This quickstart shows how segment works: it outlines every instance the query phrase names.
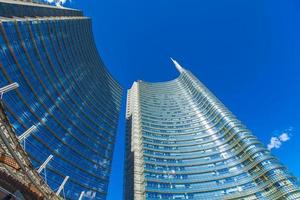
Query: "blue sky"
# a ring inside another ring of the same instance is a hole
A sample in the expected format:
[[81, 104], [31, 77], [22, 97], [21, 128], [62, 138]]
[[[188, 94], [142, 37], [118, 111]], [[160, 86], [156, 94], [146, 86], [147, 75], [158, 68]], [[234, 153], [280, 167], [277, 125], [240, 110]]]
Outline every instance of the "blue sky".
[[[193, 72], [241, 121], [248, 126], [259, 139], [266, 145], [270, 142], [270, 138], [286, 132], [291, 139], [282, 143], [281, 148], [271, 150], [294, 174], [300, 177], [300, 160], [298, 154], [300, 150], [300, 87], [300, 11], [300, 2], [296, 0], [281, 1], [277, 0], [212, 0], [208, 1], [190, 0], [153, 0], [149, 1], [133, 0], [128, 1], [114, 0], [105, 1], [101, 0], [73, 0], [65, 6], [82, 9], [86, 15], [92, 17], [95, 39], [101, 56], [109, 70], [125, 89], [129, 88], [134, 80], [140, 79], [148, 81], [162, 81], [172, 79], [179, 76], [169, 58], [173, 57], [182, 65]], [[108, 200], [122, 199], [122, 190], [124, 142], [124, 118], [125, 114], [123, 109], [120, 119], [120, 123], [109, 190]]]

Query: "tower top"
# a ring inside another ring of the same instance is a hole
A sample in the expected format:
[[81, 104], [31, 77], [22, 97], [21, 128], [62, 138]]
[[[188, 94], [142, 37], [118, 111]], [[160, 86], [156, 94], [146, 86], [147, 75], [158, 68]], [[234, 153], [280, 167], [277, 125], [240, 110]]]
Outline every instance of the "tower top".
[[171, 57], [170, 58], [174, 64], [177, 70], [181, 73], [184, 71], [184, 68], [175, 60]]

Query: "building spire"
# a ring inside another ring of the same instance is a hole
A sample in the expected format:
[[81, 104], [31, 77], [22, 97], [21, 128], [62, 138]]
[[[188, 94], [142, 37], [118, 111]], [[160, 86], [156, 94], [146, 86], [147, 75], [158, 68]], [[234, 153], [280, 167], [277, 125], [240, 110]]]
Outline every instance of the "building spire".
[[170, 58], [174, 64], [177, 70], [181, 73], [184, 71], [184, 68], [175, 60], [171, 57]]

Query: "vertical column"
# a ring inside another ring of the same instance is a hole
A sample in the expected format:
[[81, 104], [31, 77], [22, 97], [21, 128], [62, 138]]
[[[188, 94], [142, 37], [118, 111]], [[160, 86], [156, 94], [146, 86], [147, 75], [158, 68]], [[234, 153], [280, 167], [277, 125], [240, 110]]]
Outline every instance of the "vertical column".
[[139, 83], [135, 82], [129, 92], [130, 92], [130, 110], [127, 114], [131, 116], [132, 120], [131, 135], [131, 152], [133, 152], [133, 156], [134, 164], [133, 169], [134, 179], [133, 177], [134, 185], [134, 199], [142, 200], [145, 199], [145, 190], [144, 167], [144, 162], [142, 145], [142, 141], [141, 118], [140, 108], [139, 87]]

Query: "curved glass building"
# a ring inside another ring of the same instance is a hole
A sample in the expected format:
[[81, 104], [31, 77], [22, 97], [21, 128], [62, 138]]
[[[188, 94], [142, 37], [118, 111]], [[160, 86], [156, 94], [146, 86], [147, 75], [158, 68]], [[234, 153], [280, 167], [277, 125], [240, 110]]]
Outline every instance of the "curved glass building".
[[3, 94], [1, 101], [14, 132], [19, 136], [34, 125], [37, 129], [26, 139], [23, 146], [31, 160], [33, 167], [37, 169], [51, 154], [53, 157], [41, 174], [49, 186], [56, 192], [62, 184], [65, 177], [69, 177], [60, 194], [67, 199], [87, 198], [100, 200], [105, 199], [107, 190], [120, 108], [122, 92], [121, 87], [108, 72], [98, 54], [93, 38], [90, 18], [83, 16], [81, 11], [40, 4], [7, 0], [0, 0], [0, 88], [15, 82], [20, 85], [17, 89]]
[[262, 144], [202, 83], [190, 72], [181, 67], [175, 60], [174, 62], [181, 75], [176, 79], [171, 81], [158, 83], [151, 83], [140, 81], [135, 82], [128, 92], [127, 101], [127, 125], [125, 175], [125, 191], [124, 195], [126, 200], [141, 199], [151, 200], [158, 199], [232, 199], [245, 200], [268, 199], [273, 200], [278, 199], [291, 200], [300, 198], [299, 182]]

